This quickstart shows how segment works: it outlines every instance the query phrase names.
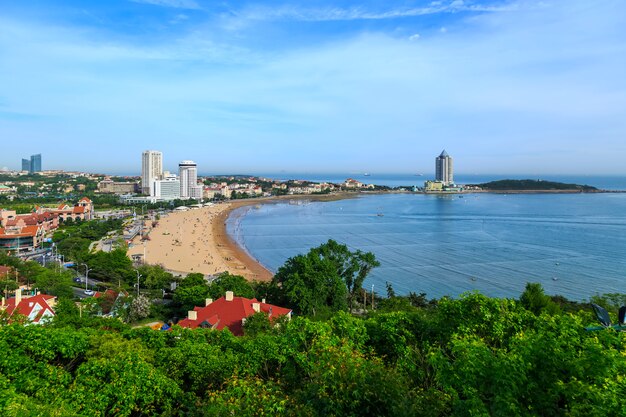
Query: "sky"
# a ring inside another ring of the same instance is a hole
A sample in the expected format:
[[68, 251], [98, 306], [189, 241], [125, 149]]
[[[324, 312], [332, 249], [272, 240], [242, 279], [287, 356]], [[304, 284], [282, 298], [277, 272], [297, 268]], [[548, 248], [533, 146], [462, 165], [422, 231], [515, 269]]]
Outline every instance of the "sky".
[[19, 170], [22, 157], [41, 152], [44, 168], [139, 175], [142, 150], [151, 149], [163, 151], [165, 168], [173, 171], [182, 159], [196, 160], [200, 173], [337, 172], [405, 173], [433, 171], [435, 157], [445, 148], [454, 159], [457, 173], [518, 173], [626, 175], [626, 8], [622, 0], [552, 0], [330, 1], [111, 0], [103, 1], [0, 0], [0, 166]]

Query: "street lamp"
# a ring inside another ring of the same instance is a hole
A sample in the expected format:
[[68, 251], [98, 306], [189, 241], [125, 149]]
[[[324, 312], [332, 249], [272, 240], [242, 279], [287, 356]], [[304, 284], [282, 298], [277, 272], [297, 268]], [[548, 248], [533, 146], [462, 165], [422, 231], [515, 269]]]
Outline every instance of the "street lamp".
[[85, 278], [85, 291], [89, 290], [88, 289], [88, 274], [90, 269], [86, 263], [81, 264], [84, 266], [85, 266], [86, 271]]
[[142, 276], [137, 269], [137, 281], [136, 285], [137, 289], [137, 297], [139, 297], [140, 278], [142, 277]]

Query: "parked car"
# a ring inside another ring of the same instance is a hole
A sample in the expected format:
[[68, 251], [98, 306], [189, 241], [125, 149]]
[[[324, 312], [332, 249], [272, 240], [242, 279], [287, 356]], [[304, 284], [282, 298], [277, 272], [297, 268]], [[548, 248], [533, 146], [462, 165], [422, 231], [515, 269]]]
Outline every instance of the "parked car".
[[92, 296], [95, 294], [93, 290], [88, 290], [90, 289], [84, 291], [84, 293], [85, 295]]

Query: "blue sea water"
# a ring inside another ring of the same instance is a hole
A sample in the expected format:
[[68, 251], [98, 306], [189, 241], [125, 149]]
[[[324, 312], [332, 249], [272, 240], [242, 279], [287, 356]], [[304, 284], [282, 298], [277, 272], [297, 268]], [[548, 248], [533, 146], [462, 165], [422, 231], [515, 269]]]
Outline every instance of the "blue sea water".
[[490, 296], [518, 297], [527, 282], [540, 282], [549, 294], [560, 294], [572, 299], [584, 300], [597, 293], [626, 292], [626, 193], [604, 193], [600, 194], [468, 194], [461, 197], [414, 194], [392, 194], [365, 196], [353, 199], [330, 202], [315, 202], [299, 205], [283, 203], [241, 208], [233, 212], [228, 221], [228, 231], [250, 254], [274, 272], [290, 257], [305, 252], [331, 238], [346, 244], [353, 250], [372, 251], [381, 263], [370, 275], [363, 286], [384, 294], [386, 281], [390, 282], [398, 293], [425, 292], [428, 297], [455, 296], [466, 291], [477, 290]]

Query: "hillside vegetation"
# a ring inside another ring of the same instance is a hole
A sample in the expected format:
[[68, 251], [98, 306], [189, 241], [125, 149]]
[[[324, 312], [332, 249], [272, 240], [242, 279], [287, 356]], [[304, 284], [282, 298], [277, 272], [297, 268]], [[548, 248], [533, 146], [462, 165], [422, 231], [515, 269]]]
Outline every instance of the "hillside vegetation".
[[506, 179], [479, 184], [478, 186], [486, 190], [495, 190], [493, 191], [504, 190], [535, 191], [568, 190], [584, 192], [599, 191], [596, 187], [585, 185], [563, 183], [550, 181], [525, 179], [526, 180], [518, 180]]

